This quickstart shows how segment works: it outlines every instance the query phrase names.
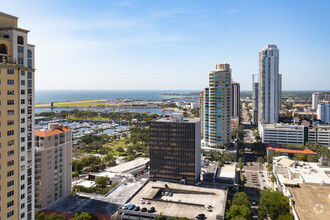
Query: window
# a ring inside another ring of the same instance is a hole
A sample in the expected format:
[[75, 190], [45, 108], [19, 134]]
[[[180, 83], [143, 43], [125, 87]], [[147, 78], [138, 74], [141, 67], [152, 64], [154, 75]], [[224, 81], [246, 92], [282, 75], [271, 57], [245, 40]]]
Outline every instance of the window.
[[14, 130], [11, 130], [7, 131], [7, 136], [13, 136], [14, 134]]
[[14, 104], [14, 100], [7, 100], [7, 105], [9, 106], [13, 106]]
[[14, 201], [13, 200], [7, 203], [7, 208], [9, 208], [13, 206], [14, 205]]
[[25, 137], [21, 137], [21, 142], [25, 142]]
[[18, 63], [19, 65], [23, 65], [24, 59], [19, 57], [18, 59]]
[[25, 109], [21, 109], [21, 114], [25, 114]]
[[0, 44], [0, 54], [7, 54], [7, 49], [6, 45], [2, 44]]
[[32, 68], [32, 59], [27, 59], [27, 64], [28, 68]]
[[13, 171], [8, 171], [7, 173], [7, 177], [10, 177], [14, 175], [14, 171], [12, 170]]
[[23, 128], [25, 127], [21, 128], [21, 133], [24, 133], [25, 132], [25, 128]]
[[14, 85], [14, 80], [7, 80], [7, 85]]
[[21, 190], [24, 190], [25, 188], [25, 184], [22, 184], [21, 186]]
[[21, 209], [24, 209], [25, 207], [25, 203], [22, 203], [21, 205]]
[[32, 52], [29, 48], [27, 51], [27, 54], [28, 58], [32, 58]]
[[14, 140], [11, 140], [6, 143], [8, 143], [8, 147], [10, 147], [14, 145]]
[[14, 90], [7, 90], [7, 95], [12, 96], [10, 95], [14, 95]]
[[18, 54], [23, 54], [24, 52], [24, 47], [22, 46], [18, 46], [17, 50], [18, 48]]
[[25, 95], [25, 90], [21, 90], [21, 95]]
[[17, 44], [23, 45], [24, 43], [24, 38], [22, 36], [18, 36], [17, 39]]
[[10, 116], [14, 115], [14, 110], [8, 110], [7, 113], [8, 116]]
[[14, 155], [14, 150], [11, 150], [7, 152], [7, 156], [10, 157]]
[[21, 177], [21, 181], [25, 179], [25, 175], [22, 175]]
[[22, 86], [25, 85], [25, 80], [21, 80], [21, 84]]
[[21, 197], [21, 199], [24, 199], [25, 198], [25, 194], [22, 194]]
[[7, 218], [9, 218], [13, 216], [14, 215], [14, 211], [13, 210], [7, 213]]
[[7, 167], [10, 167], [14, 165], [14, 160], [9, 161], [7, 163]]
[[25, 71], [21, 71], [21, 76], [25, 76]]
[[21, 118], [21, 122], [22, 124], [25, 123], [25, 118]]
[[7, 121], [7, 126], [11, 126], [14, 125], [14, 120], [11, 120]]
[[25, 104], [25, 99], [21, 99], [21, 103], [22, 105]]
[[28, 80], [28, 88], [31, 88], [32, 86], [32, 80]]
[[32, 72], [28, 72], [28, 79], [32, 79]]
[[8, 188], [14, 185], [14, 180], [7, 182], [7, 186]]

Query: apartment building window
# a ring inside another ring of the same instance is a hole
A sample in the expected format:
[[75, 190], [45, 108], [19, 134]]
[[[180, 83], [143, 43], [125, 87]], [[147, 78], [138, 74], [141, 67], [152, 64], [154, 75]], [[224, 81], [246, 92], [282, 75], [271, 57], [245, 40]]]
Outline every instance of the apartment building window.
[[28, 68], [32, 68], [32, 59], [27, 59], [27, 64]]
[[25, 114], [25, 109], [21, 109], [21, 114]]
[[18, 46], [17, 50], [18, 48], [18, 54], [23, 54], [24, 52], [24, 47], [22, 46]]
[[22, 184], [21, 186], [21, 190], [24, 190], [25, 188], [25, 184]]
[[14, 205], [14, 201], [13, 200], [7, 203], [7, 208], [9, 208], [13, 206]]
[[22, 175], [21, 177], [21, 181], [25, 179], [25, 175]]
[[25, 161], [25, 156], [21, 156], [21, 162]]
[[14, 190], [10, 191], [7, 193], [7, 198], [8, 198], [14, 195]]
[[14, 95], [14, 90], [7, 90], [7, 95], [10, 96]]
[[22, 70], [21, 72], [21, 76], [25, 76], [25, 71]]
[[8, 110], [7, 113], [8, 116], [13, 116], [14, 114], [14, 110]]
[[21, 194], [21, 199], [24, 199], [25, 198], [25, 194]]
[[21, 137], [21, 142], [25, 142], [25, 137]]
[[9, 142], [8, 140], [8, 147], [10, 147], [14, 145], [14, 140], [10, 140]]
[[25, 95], [25, 90], [21, 90], [21, 95]]
[[7, 121], [7, 126], [11, 126], [14, 125], [14, 120], [11, 120]]
[[28, 88], [32, 88], [32, 80], [28, 80], [28, 86], [27, 84]]
[[10, 180], [12, 181], [7, 182], [7, 188], [8, 188], [14, 185], [14, 180]]
[[17, 39], [17, 44], [24, 45], [24, 38], [22, 36], [18, 36]]
[[10, 75], [14, 75], [14, 70], [12, 69], [7, 69], [7, 74]]
[[21, 218], [23, 219], [25, 217], [25, 213], [23, 213], [25, 212], [21, 213]]
[[25, 151], [25, 147], [23, 147], [25, 146], [21, 147], [21, 152], [24, 152]]
[[14, 165], [14, 160], [9, 161], [7, 163], [7, 167], [10, 167]]
[[21, 128], [21, 133], [25, 133], [25, 128]]
[[25, 80], [21, 80], [21, 85], [24, 86], [25, 84]]
[[7, 156], [10, 157], [14, 155], [14, 150], [11, 150], [7, 152]]
[[10, 177], [14, 175], [14, 171], [12, 170], [13, 171], [8, 171], [7, 173], [7, 177]]
[[9, 106], [13, 106], [14, 104], [14, 100], [7, 100], [7, 105]]
[[25, 99], [21, 99], [21, 103], [22, 105], [25, 104]]
[[11, 130], [7, 131], [7, 136], [13, 136], [14, 134], [14, 130]]
[[7, 213], [7, 218], [10, 218], [14, 215], [14, 211], [13, 210]]
[[25, 123], [25, 118], [21, 118], [21, 123]]
[[14, 80], [7, 80], [7, 85], [14, 85]]

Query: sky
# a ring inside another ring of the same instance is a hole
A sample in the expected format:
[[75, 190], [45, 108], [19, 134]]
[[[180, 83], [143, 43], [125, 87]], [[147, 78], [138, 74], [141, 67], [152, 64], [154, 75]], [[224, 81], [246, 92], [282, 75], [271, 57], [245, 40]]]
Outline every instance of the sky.
[[120, 1], [108, 0], [56, 0], [31, 0], [27, 1], [7, 0], [0, 0], [0, 11], [19, 17], [19, 27], [30, 30], [28, 43], [36, 45], [35, 59], [36, 67], [36, 89], [88, 89], [99, 90], [103, 89], [116, 90], [201, 90], [208, 85], [208, 73], [214, 70], [216, 64], [226, 62], [231, 65], [233, 80], [241, 83], [241, 90], [252, 90], [252, 74], [258, 74], [258, 53], [266, 44], [276, 44], [280, 51], [280, 70], [283, 90], [330, 90], [330, 12], [330, 1], [324, 0], [309, 1], [301, 0], [279, 0], [275, 1], [253, 0], [236, 1], [232, 0], [124, 0]]

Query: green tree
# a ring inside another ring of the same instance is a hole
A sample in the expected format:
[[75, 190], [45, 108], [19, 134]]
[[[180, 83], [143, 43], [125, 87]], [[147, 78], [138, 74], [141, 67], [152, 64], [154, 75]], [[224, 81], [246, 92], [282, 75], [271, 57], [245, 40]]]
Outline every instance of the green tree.
[[251, 212], [250, 207], [251, 209], [251, 204], [247, 195], [243, 192], [240, 192], [235, 194], [228, 211], [226, 215], [227, 218], [230, 219], [250, 219], [251, 217]]
[[264, 159], [262, 157], [258, 157], [257, 160], [257, 162], [259, 163], [259, 167], [260, 165], [261, 167], [264, 162]]
[[83, 213], [77, 212], [73, 218], [70, 220], [97, 220], [99, 219], [98, 216], [92, 213]]
[[98, 186], [102, 188], [105, 188], [110, 179], [108, 176], [99, 176], [101, 177], [96, 177], [95, 181], [94, 181], [97, 185]]
[[239, 165], [239, 168], [241, 172], [243, 168], [243, 160], [241, 156], [238, 161]]
[[283, 193], [279, 191], [272, 191], [268, 189], [264, 190], [262, 190], [260, 194], [261, 194], [258, 210], [258, 219], [261, 220], [266, 219], [268, 215], [271, 219], [277, 219], [278, 217], [279, 216], [289, 214], [290, 212], [289, 198], [283, 195]]
[[278, 220], [294, 220], [294, 218], [293, 214], [289, 213], [288, 213], [284, 215], [279, 215], [277, 219]]

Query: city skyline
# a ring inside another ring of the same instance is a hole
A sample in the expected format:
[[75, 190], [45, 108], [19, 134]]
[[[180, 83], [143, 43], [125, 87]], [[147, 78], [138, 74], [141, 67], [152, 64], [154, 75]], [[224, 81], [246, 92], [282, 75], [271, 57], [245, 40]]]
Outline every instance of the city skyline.
[[[32, 42], [38, 42], [36, 49], [38, 79], [36, 79], [36, 89], [133, 89], [195, 90], [202, 90], [207, 84], [204, 74], [213, 69], [214, 63], [231, 62], [234, 81], [240, 82], [242, 91], [251, 90], [250, 75], [258, 73], [258, 52], [263, 45], [276, 44], [281, 50], [281, 63], [280, 72], [283, 76], [283, 90], [328, 90], [328, 76], [325, 64], [328, 57], [325, 52], [330, 48], [328, 41], [329, 30], [323, 27], [327, 26], [329, 3], [325, 1], [315, 4], [306, 1], [278, 2], [221, 2], [211, 1], [207, 3], [182, 1], [151, 2], [147, 1], [117, 1], [92, 3], [86, 2], [49, 2], [33, 1], [28, 3], [20, 1], [14, 1], [3, 5], [2, 12], [22, 18], [20, 25], [34, 31], [29, 36]], [[307, 82], [302, 75], [307, 76], [312, 72], [314, 76], [314, 84]], [[281, 14], [275, 19], [259, 19], [274, 14]], [[313, 65], [302, 65], [306, 63], [313, 63]], [[34, 13], [29, 13], [33, 9]]]

